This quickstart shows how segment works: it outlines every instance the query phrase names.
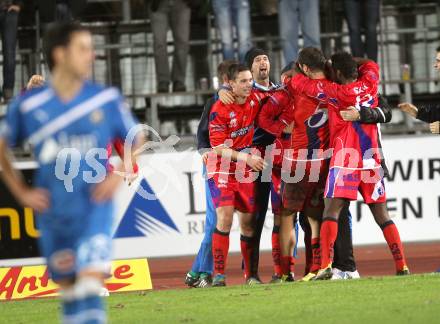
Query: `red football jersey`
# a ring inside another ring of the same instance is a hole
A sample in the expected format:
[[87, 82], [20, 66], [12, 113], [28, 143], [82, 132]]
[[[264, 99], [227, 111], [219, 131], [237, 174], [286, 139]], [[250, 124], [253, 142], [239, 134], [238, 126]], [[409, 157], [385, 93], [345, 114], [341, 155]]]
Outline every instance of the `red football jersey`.
[[294, 110], [293, 98], [288, 89], [282, 88], [272, 94], [262, 106], [257, 119], [257, 125], [269, 133], [273, 135], [278, 138], [282, 137], [282, 132], [287, 126], [291, 124], [293, 120]]
[[347, 122], [342, 119], [339, 113], [350, 106], [354, 106], [358, 109], [362, 107], [376, 108], [378, 102], [377, 97], [379, 77], [379, 68], [377, 64], [371, 61], [362, 65], [359, 69], [359, 79], [353, 83], [342, 85], [324, 80], [313, 80], [301, 74], [296, 75], [292, 80], [291, 86], [294, 91], [304, 93], [302, 94], [318, 100], [328, 105], [330, 136], [330, 145], [333, 149], [333, 155], [331, 161], [331, 166], [336, 166], [357, 169], [370, 169], [380, 167], [381, 158], [379, 152], [379, 139], [378, 128], [376, 124], [362, 124], [359, 122]]
[[257, 123], [259, 127], [276, 137], [274, 144], [274, 148], [278, 151], [274, 151], [273, 164], [280, 167], [282, 163], [282, 157], [284, 153], [284, 149], [290, 148], [291, 144], [291, 134], [286, 134], [282, 131], [293, 122], [294, 114], [294, 109], [293, 98], [289, 91], [284, 87], [272, 94], [262, 106], [257, 118]]
[[[209, 135], [210, 143], [213, 148], [224, 145], [234, 150], [239, 151], [251, 147], [254, 132], [255, 120], [261, 105], [260, 97], [253, 90], [252, 93], [248, 98], [244, 104], [224, 104], [219, 100], [214, 104], [211, 110], [209, 120]], [[226, 163], [230, 165], [229, 170], [220, 170], [221, 159], [218, 156], [216, 166], [216, 172], [221, 172], [234, 173], [236, 162]], [[209, 174], [214, 170], [208, 170]]]
[[[294, 128], [292, 136], [291, 147], [293, 150], [292, 160], [319, 160], [325, 158], [324, 153], [329, 147], [329, 130], [327, 105], [318, 99], [307, 95], [304, 89], [305, 85], [301, 77], [294, 77], [291, 82], [291, 89], [294, 99], [294, 104], [296, 108], [294, 111]], [[322, 79], [317, 81], [325, 82], [328, 80]]]

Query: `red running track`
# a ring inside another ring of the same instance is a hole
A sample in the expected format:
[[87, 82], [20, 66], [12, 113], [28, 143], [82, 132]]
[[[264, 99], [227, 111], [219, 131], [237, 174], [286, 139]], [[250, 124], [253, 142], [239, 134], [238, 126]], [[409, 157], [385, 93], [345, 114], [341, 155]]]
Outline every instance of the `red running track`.
[[[153, 258], [149, 259], [150, 270], [154, 289], [170, 289], [185, 288], [184, 279], [186, 272], [190, 269], [194, 256], [188, 256], [184, 257], [164, 258]], [[358, 269], [362, 277], [369, 276], [374, 276], [393, 275], [395, 271], [393, 260], [388, 248], [385, 244], [377, 245], [359, 246], [355, 248], [355, 253]], [[435, 242], [419, 243], [410, 243], [404, 244], [408, 265], [412, 273], [424, 273], [433, 272], [440, 268], [440, 241]], [[241, 255], [236, 253], [230, 255], [228, 258], [227, 279], [228, 285], [243, 284], [244, 281], [241, 270]], [[270, 252], [262, 252], [260, 259], [260, 275], [263, 282], [268, 282], [272, 274], [272, 261]], [[304, 250], [299, 248], [299, 252], [295, 267], [296, 278], [300, 278], [303, 274], [304, 268]]]

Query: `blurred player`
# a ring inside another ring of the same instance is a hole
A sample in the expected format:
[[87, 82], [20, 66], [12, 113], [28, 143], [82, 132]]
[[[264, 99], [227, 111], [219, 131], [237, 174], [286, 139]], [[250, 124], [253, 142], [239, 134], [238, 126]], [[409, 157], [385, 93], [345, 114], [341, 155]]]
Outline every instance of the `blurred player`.
[[330, 144], [333, 150], [325, 191], [326, 203], [323, 220], [320, 231], [321, 259], [321, 268], [314, 280], [330, 279], [332, 275], [332, 269], [333, 247], [338, 230], [338, 220], [341, 210], [352, 200], [356, 200], [359, 191], [368, 205], [377, 223], [381, 228], [394, 259], [397, 275], [409, 274], [398, 230], [388, 214], [386, 202], [378, 129], [375, 124], [362, 124], [358, 122], [346, 122], [340, 117], [340, 112], [353, 104], [357, 109], [364, 107], [374, 109], [377, 105], [377, 91], [379, 79], [379, 68], [377, 64], [371, 61], [363, 60], [358, 72], [357, 62], [347, 53], [338, 53], [331, 57], [334, 74], [341, 85], [329, 82], [317, 82], [301, 75], [297, 75], [292, 83], [293, 87], [302, 87], [306, 94], [318, 98], [329, 105]]
[[[117, 139], [112, 143], [107, 144], [107, 155], [109, 160], [112, 155], [112, 150], [114, 145], [116, 151], [119, 157], [123, 158], [124, 154], [124, 143], [121, 139]], [[26, 91], [44, 86], [45, 81], [44, 76], [35, 74], [37, 75], [32, 75], [28, 82], [24, 91]], [[130, 177], [126, 177], [125, 180], [128, 180], [129, 185], [137, 177], [138, 169], [138, 165], [134, 162], [133, 169], [133, 173]], [[114, 167], [108, 160], [107, 165], [107, 171], [110, 172], [114, 171]]]
[[217, 101], [211, 109], [209, 120], [209, 138], [215, 158], [208, 158], [207, 167], [209, 179], [209, 186], [214, 204], [216, 208], [217, 221], [212, 240], [212, 245], [214, 261], [214, 271], [213, 286], [226, 286], [225, 272], [229, 247], [229, 236], [232, 224], [234, 211], [238, 211], [240, 221], [241, 237], [240, 235], [242, 257], [244, 262], [244, 271], [246, 282], [250, 285], [260, 283], [257, 279], [252, 277], [250, 261], [254, 244], [254, 213], [256, 209], [254, 171], [261, 171], [265, 165], [263, 159], [257, 155], [246, 153], [246, 149], [250, 148], [254, 131], [254, 122], [260, 107], [260, 100], [258, 95], [251, 95], [253, 78], [248, 67], [238, 64], [232, 64], [229, 69], [228, 77], [230, 86], [235, 99], [233, 104], [227, 104]]
[[[28, 91], [13, 102], [9, 108], [6, 119], [2, 125], [0, 139], [0, 162], [3, 180], [20, 203], [35, 210], [39, 229], [41, 233], [40, 250], [46, 259], [51, 278], [59, 284], [63, 308], [63, 323], [106, 323], [106, 313], [99, 295], [103, 286], [103, 279], [109, 275], [110, 265], [112, 214], [112, 197], [122, 178], [115, 174], [106, 174], [105, 164], [107, 159], [106, 144], [117, 138], [125, 139], [131, 127], [135, 126], [135, 122], [118, 91], [113, 88], [105, 88], [87, 81], [90, 76], [94, 55], [91, 32], [75, 23], [62, 23], [48, 27], [44, 40], [45, 56], [51, 72], [51, 81], [45, 85]], [[32, 189], [26, 184], [20, 174], [13, 169], [8, 146], [15, 146], [25, 141], [32, 145], [39, 166]], [[117, 170], [124, 172], [122, 164]]]
[[[190, 287], [204, 288], [210, 286], [212, 282], [213, 265], [212, 246], [212, 235], [217, 221], [215, 209], [212, 199], [208, 179], [205, 182], [206, 208], [206, 214], [204, 230], [204, 236], [197, 255], [193, 263], [191, 270], [186, 274], [185, 283]], [[205, 161], [211, 148], [209, 137], [209, 116], [212, 108], [217, 99], [217, 96], [213, 96], [206, 102], [197, 131], [198, 151], [202, 153], [203, 167], [203, 175], [206, 176], [206, 170]], [[222, 80], [222, 86], [229, 86], [229, 81], [227, 76], [230, 65], [237, 62], [230, 60], [226, 60], [219, 64], [217, 71], [219, 80]]]

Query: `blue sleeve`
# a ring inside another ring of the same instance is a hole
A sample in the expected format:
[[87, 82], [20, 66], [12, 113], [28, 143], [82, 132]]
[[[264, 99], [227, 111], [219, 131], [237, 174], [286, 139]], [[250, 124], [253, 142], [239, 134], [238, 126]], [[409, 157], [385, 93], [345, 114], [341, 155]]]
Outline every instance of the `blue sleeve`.
[[129, 105], [123, 99], [122, 95], [114, 102], [111, 119], [113, 124], [113, 140], [118, 139], [125, 141], [128, 134], [133, 127], [139, 124], [131, 112]]
[[5, 138], [7, 142], [10, 147], [15, 147], [20, 145], [24, 138], [23, 118], [20, 111], [20, 106], [21, 100], [17, 97], [8, 107], [6, 116], [0, 123], [0, 137]]

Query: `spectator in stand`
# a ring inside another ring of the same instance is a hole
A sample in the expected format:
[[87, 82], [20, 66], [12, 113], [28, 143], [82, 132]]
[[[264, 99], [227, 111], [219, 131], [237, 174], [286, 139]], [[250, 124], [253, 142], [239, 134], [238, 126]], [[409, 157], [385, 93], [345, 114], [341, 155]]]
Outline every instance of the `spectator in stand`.
[[301, 23], [301, 30], [304, 47], [313, 47], [320, 48], [320, 30], [319, 7], [319, 0], [279, 0], [279, 29], [283, 44], [283, 50], [285, 62], [296, 61], [298, 56], [298, 44], [299, 26]]
[[236, 32], [238, 41], [238, 59], [244, 63], [245, 55], [252, 46], [251, 35], [250, 12], [250, 5], [248, 0], [212, 0], [213, 11], [215, 16], [216, 24], [220, 33], [223, 57], [224, 60], [231, 60], [235, 59], [234, 48], [234, 27]]
[[[378, 52], [377, 31], [377, 26], [379, 19], [380, 0], [344, 0], [345, 11], [350, 37], [350, 46], [353, 57], [367, 57], [372, 60], [377, 61]], [[364, 44], [361, 37], [362, 27], [364, 27], [365, 35], [365, 42]], [[362, 21], [364, 22], [364, 26], [362, 26]]]
[[0, 0], [0, 31], [2, 39], [3, 63], [3, 98], [6, 103], [12, 99], [15, 82], [15, 59], [17, 35], [18, 16], [22, 5], [22, 1], [16, 0]]
[[[173, 83], [173, 92], [179, 92], [186, 91], [186, 87], [184, 82], [186, 74], [187, 59], [189, 47], [190, 24], [191, 10], [188, 4], [190, 0], [152, 0], [150, 5], [151, 15], [151, 25], [153, 34], [154, 52], [156, 72], [156, 76], [158, 83], [157, 91], [160, 93], [165, 93], [169, 91], [169, 85], [171, 79]], [[170, 25], [174, 41], [174, 51], [171, 75], [168, 61], [167, 42], [167, 33]]]

